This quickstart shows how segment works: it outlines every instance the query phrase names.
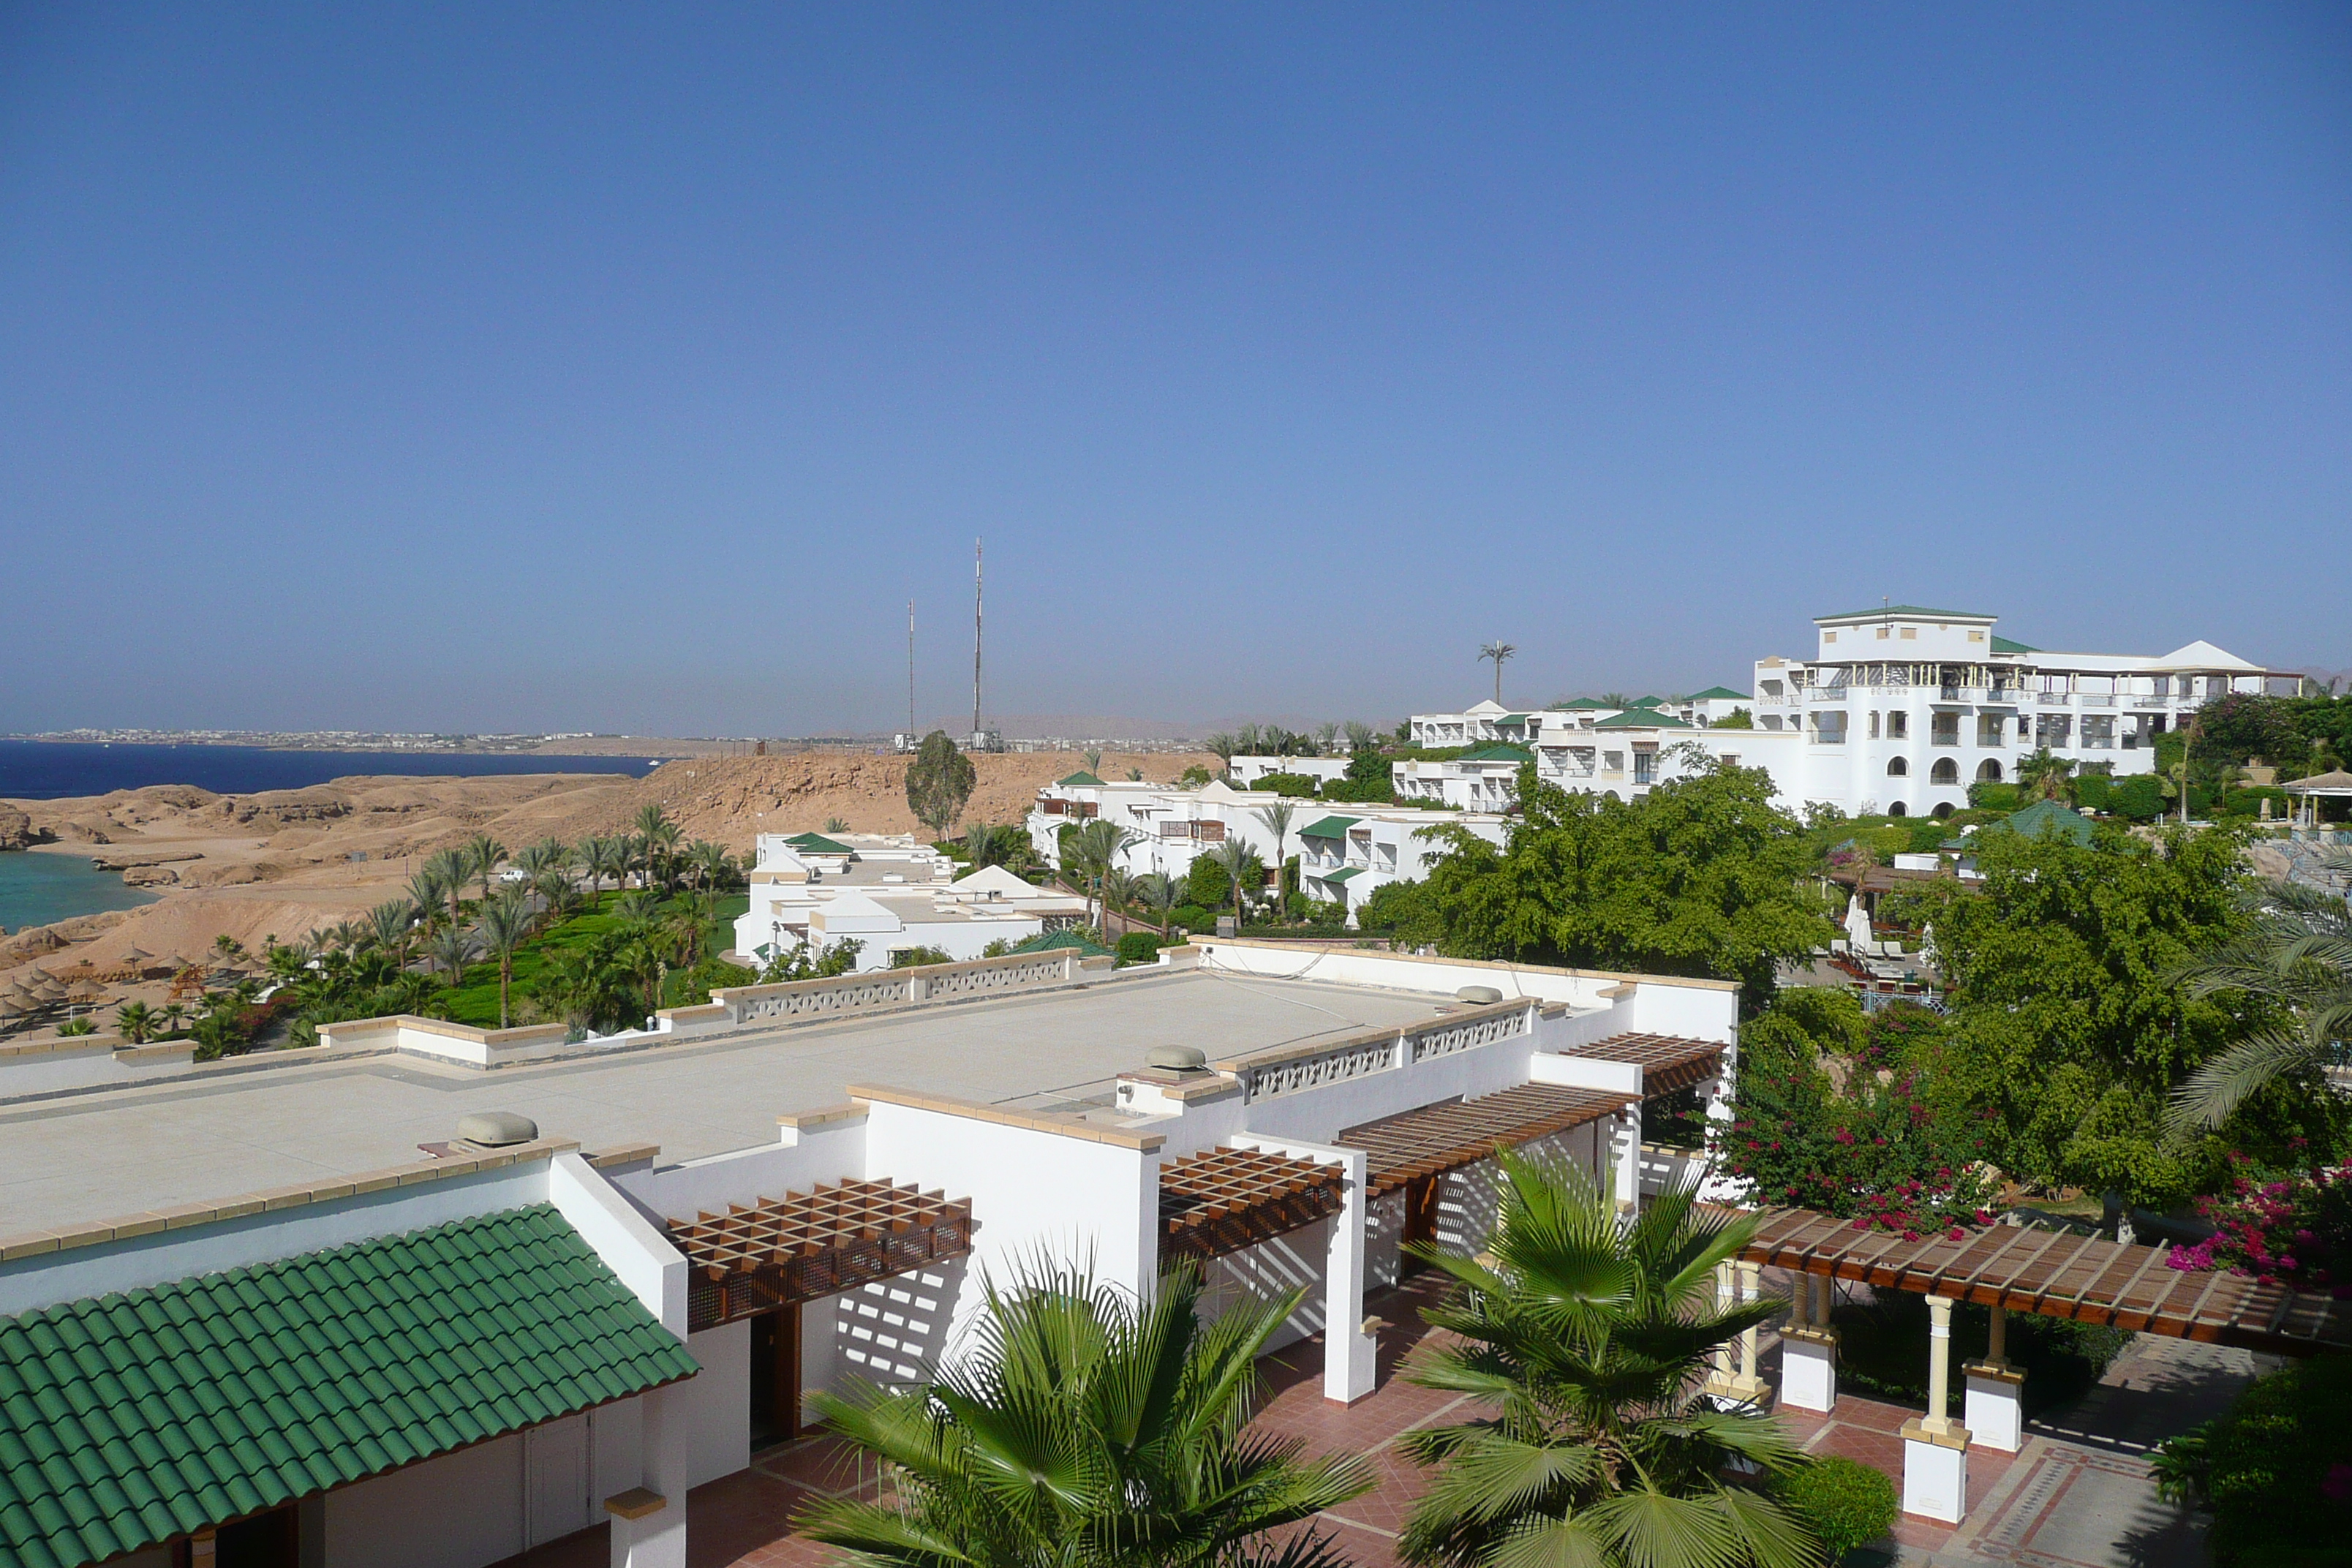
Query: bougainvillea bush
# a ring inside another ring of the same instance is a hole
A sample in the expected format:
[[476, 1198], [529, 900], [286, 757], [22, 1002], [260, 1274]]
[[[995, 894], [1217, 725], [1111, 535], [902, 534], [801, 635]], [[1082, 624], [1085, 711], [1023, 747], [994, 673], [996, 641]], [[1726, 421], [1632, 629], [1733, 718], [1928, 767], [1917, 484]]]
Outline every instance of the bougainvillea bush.
[[1763, 1015], [1744, 1026], [1734, 1121], [1717, 1134], [1716, 1154], [1727, 1173], [1750, 1181], [1757, 1203], [1810, 1208], [1851, 1218], [1858, 1228], [1885, 1229], [1917, 1237], [1935, 1231], [1956, 1232], [1990, 1223], [1993, 1182], [1983, 1162], [1988, 1135], [1984, 1115], [1937, 1091], [1938, 1068], [1944, 1040], [1932, 1012], [1902, 1006], [1866, 1017], [1851, 994], [1822, 988], [1786, 990]]
[[2192, 1247], [2175, 1248], [2167, 1260], [2172, 1268], [2186, 1270], [2222, 1269], [2301, 1290], [2327, 1290], [2339, 1297], [2352, 1297], [2352, 1165], [2317, 1166], [2286, 1176], [2267, 1179], [2242, 1156], [2237, 1156], [2226, 1194], [2197, 1200], [2198, 1212], [2217, 1228], [2212, 1236]]

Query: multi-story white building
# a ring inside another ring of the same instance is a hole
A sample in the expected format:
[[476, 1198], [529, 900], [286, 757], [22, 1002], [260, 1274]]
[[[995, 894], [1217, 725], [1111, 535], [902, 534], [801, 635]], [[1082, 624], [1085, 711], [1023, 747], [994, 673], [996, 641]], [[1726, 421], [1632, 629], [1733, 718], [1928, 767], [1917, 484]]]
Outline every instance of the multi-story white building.
[[1013, 943], [1086, 921], [1085, 900], [1033, 886], [1001, 868], [986, 868], [958, 879], [954, 860], [910, 837], [759, 835], [749, 882], [750, 906], [735, 923], [735, 952], [751, 960], [789, 952], [804, 942], [822, 952], [847, 939], [860, 943], [856, 968], [861, 972], [885, 969], [914, 949], [934, 949], [959, 962], [979, 958], [991, 942]]
[[[1242, 790], [1216, 781], [1196, 789], [1139, 782], [1106, 782], [1081, 772], [1042, 788], [1024, 822], [1034, 851], [1048, 865], [1060, 867], [1060, 829], [1068, 824], [1105, 818], [1120, 829], [1126, 840], [1118, 858], [1118, 868], [1133, 875], [1162, 874], [1177, 879], [1189, 875], [1193, 858], [1235, 837], [1248, 846], [1269, 869], [1297, 850], [1297, 826], [1321, 809], [1317, 802], [1283, 796], [1272, 792]], [[1288, 805], [1295, 820], [1280, 847], [1259, 812]]]
[[1333, 804], [1328, 815], [1318, 816], [1297, 830], [1302, 889], [1311, 899], [1344, 903], [1351, 923], [1373, 892], [1393, 881], [1421, 879], [1445, 849], [1423, 833], [1436, 826], [1459, 826], [1501, 847], [1510, 825], [1505, 816], [1488, 812], [1435, 813], [1419, 808]]
[[1755, 666], [1757, 733], [1800, 733], [1804, 743], [1787, 793], [1800, 801], [1826, 801], [1850, 813], [1945, 814], [1965, 804], [1969, 783], [2011, 781], [2019, 764], [2042, 748], [2080, 766], [2104, 764], [2117, 777], [2153, 772], [2155, 737], [2187, 725], [2199, 706], [2232, 692], [2289, 694], [2301, 690], [2301, 676], [2264, 668], [2201, 640], [2160, 656], [2052, 652], [1994, 635], [1993, 616], [1902, 605], [1816, 618], [1817, 647], [1811, 659], [1766, 658]]
[[1238, 788], [1248, 789], [1270, 775], [1287, 774], [1309, 777], [1324, 783], [1346, 777], [1350, 759], [1345, 755], [1324, 757], [1237, 755], [1230, 759], [1227, 772], [1230, 782]]

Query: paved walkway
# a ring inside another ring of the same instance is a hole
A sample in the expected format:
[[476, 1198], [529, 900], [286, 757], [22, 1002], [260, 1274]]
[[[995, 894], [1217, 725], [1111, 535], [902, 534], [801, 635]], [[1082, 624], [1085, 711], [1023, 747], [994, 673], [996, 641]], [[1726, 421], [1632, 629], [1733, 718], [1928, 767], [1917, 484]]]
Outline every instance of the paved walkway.
[[[2025, 1447], [2014, 1457], [1979, 1447], [1969, 1454], [1969, 1517], [1957, 1527], [1906, 1515], [1895, 1531], [1902, 1568], [2200, 1568], [2207, 1563], [2200, 1522], [2157, 1500], [2145, 1458], [2153, 1444], [2219, 1412], [2254, 1374], [2254, 1360], [2244, 1352], [2142, 1336], [2085, 1397], [2031, 1423]], [[1265, 1359], [1266, 1397], [1257, 1426], [1300, 1439], [1308, 1454], [1350, 1451], [1367, 1455], [1381, 1479], [1376, 1489], [1324, 1516], [1321, 1523], [1357, 1568], [1397, 1568], [1395, 1540], [1427, 1480], [1397, 1447], [1406, 1431], [1471, 1415], [1470, 1398], [1417, 1388], [1394, 1375], [1403, 1354], [1429, 1334], [1419, 1310], [1442, 1292], [1442, 1276], [1426, 1275], [1370, 1305], [1390, 1325], [1380, 1333], [1379, 1391], [1350, 1407], [1323, 1399], [1321, 1341], [1309, 1340]], [[746, 1470], [696, 1489], [689, 1497], [688, 1568], [819, 1568], [835, 1554], [790, 1535], [790, 1519], [811, 1500], [824, 1495], [874, 1495], [876, 1471], [834, 1438], [819, 1436], [766, 1451]], [[1901, 1479], [1900, 1426], [1916, 1410], [1847, 1396], [1829, 1416], [1783, 1410], [1780, 1417], [1810, 1453], [1844, 1455]], [[499, 1568], [598, 1568], [608, 1561], [607, 1531], [601, 1526], [509, 1560]], [[1767, 1335], [1761, 1371], [1777, 1384], [1778, 1339]]]

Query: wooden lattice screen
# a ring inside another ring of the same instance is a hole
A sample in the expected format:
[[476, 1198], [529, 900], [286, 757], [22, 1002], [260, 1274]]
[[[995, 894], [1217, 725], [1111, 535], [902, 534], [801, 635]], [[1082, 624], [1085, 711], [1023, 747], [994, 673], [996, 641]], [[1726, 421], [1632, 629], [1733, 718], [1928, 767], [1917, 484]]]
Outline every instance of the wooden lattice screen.
[[1343, 1173], [1339, 1166], [1250, 1150], [1215, 1149], [1188, 1156], [1161, 1169], [1160, 1185], [1163, 1260], [1188, 1257], [1205, 1261], [1297, 1230], [1341, 1210]]

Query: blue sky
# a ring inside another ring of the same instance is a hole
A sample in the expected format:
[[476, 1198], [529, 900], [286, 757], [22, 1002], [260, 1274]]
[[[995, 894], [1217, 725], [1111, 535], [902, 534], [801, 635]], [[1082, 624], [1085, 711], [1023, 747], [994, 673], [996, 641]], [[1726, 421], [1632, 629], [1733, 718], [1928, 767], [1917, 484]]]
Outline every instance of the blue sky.
[[1742, 683], [1755, 657], [1809, 647], [1808, 616], [1892, 598], [1999, 612], [2004, 632], [2043, 646], [2156, 652], [2199, 637], [2282, 665], [2352, 667], [2344, 581], [2352, 509], [2352, 12], [2341, 6], [625, 8], [11, 5], [0, 15], [0, 549], [10, 564], [0, 730], [118, 723], [791, 734], [902, 721], [905, 604], [918, 602], [925, 723], [968, 704], [971, 544], [989, 540], [992, 711], [1165, 719], [1395, 717], [1480, 694], [1482, 639], [1515, 641], [1510, 697]]

